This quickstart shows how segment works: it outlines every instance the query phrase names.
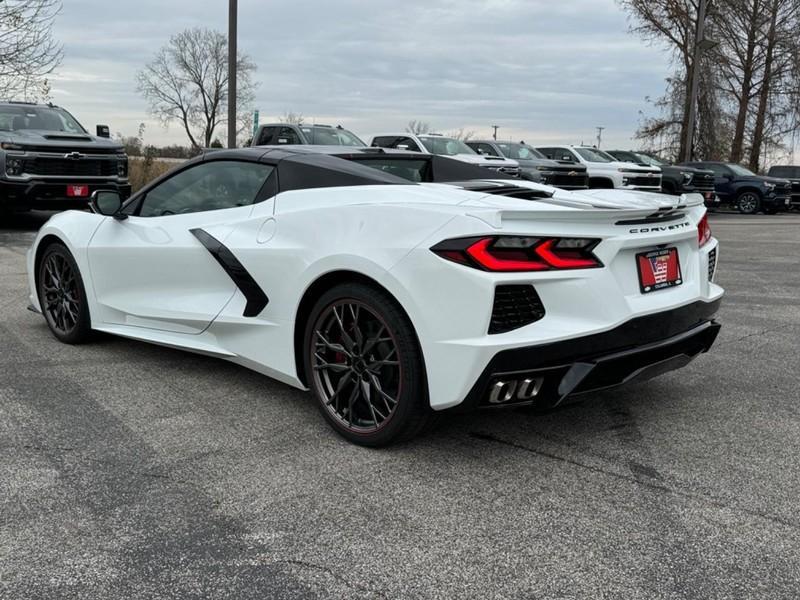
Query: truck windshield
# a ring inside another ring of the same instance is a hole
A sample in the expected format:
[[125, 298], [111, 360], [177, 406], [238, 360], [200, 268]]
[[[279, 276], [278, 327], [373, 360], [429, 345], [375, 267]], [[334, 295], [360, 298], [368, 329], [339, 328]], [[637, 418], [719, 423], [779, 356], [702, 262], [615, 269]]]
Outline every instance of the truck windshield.
[[441, 137], [437, 136], [435, 137], [420, 137], [420, 141], [431, 154], [450, 156], [458, 154], [477, 154], [474, 150], [461, 141], [453, 138]]
[[601, 151], [596, 150], [588, 148], [574, 148], [574, 150], [580, 154], [580, 156], [589, 162], [606, 163], [613, 162], [614, 159], [607, 155]]
[[644, 163], [656, 167], [669, 166], [668, 164], [652, 156], [640, 153], [633, 153]]
[[497, 143], [496, 145], [499, 147], [502, 153], [506, 158], [524, 160], [541, 159], [545, 159], [544, 155], [533, 148], [520, 143]]
[[728, 164], [729, 168], [737, 175], [742, 176], [754, 176], [754, 173], [748, 169], [740, 165], [736, 164]]
[[85, 134], [86, 130], [66, 111], [61, 108], [29, 105], [12, 105], [0, 105], [0, 130], [9, 131], [37, 130], [44, 131], [63, 132]]
[[302, 126], [301, 130], [311, 145], [324, 145], [345, 146], [360, 147], [365, 146], [364, 142], [352, 133], [342, 128], [307, 126]]

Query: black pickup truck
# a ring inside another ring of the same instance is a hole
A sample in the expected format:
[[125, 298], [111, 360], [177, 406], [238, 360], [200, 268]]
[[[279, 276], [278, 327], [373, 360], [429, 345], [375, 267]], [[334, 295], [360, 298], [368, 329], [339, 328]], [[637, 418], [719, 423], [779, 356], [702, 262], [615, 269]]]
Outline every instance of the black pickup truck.
[[32, 209], [57, 210], [87, 207], [90, 196], [95, 190], [114, 190], [126, 199], [132, 191], [128, 179], [128, 159], [121, 144], [111, 140], [107, 126], [97, 125], [97, 135], [92, 135], [67, 111], [57, 106], [19, 102], [0, 102], [0, 212], [26, 211]]
[[762, 210], [765, 214], [773, 214], [790, 208], [791, 183], [785, 179], [761, 176], [738, 164], [707, 161], [685, 163], [692, 167], [712, 170], [715, 175], [715, 181], [716, 191], [721, 201], [735, 207], [741, 214], [755, 214]]
[[713, 207], [719, 204], [719, 199], [715, 191], [715, 177], [713, 171], [705, 169], [700, 169], [687, 166], [674, 166], [648, 153], [628, 151], [613, 150], [606, 151], [620, 161], [633, 163], [638, 165], [659, 167], [662, 172], [662, 193], [676, 195], [687, 193], [698, 193], [702, 195], [707, 206]]
[[800, 209], [800, 165], [777, 165], [771, 167], [767, 174], [770, 177], [786, 179], [790, 181], [792, 186], [790, 201], [792, 207], [796, 209]]

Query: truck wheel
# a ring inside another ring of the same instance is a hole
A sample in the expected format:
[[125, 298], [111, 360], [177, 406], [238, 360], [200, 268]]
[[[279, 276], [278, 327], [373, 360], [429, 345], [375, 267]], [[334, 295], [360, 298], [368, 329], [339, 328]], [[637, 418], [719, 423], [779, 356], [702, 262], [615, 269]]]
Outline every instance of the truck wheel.
[[750, 215], [756, 214], [761, 209], [761, 197], [755, 192], [747, 191], [740, 194], [737, 199], [737, 207], [740, 213]]

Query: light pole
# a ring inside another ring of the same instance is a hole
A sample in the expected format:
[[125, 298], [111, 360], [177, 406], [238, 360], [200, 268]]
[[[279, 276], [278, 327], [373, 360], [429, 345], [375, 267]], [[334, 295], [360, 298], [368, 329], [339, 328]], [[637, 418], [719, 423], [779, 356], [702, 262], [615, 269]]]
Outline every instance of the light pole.
[[714, 47], [716, 42], [705, 38], [705, 22], [709, 0], [700, 0], [698, 11], [698, 19], [695, 37], [691, 78], [688, 91], [689, 97], [687, 128], [685, 133], [683, 162], [688, 162], [692, 160], [696, 113], [696, 107], [699, 89], [700, 63], [703, 51]]
[[500, 127], [496, 125], [492, 125], [493, 130], [494, 130], [493, 134], [493, 138], [496, 142], [497, 138], [497, 131], [499, 128]]
[[597, 148], [600, 149], [602, 141], [602, 132], [607, 128], [605, 127], [597, 126], [599, 127], [596, 127], [598, 133], [597, 136]]
[[238, 0], [229, 0], [229, 20], [228, 43], [228, 148], [235, 148], [236, 144], [237, 106], [236, 108], [237, 90], [237, 38]]

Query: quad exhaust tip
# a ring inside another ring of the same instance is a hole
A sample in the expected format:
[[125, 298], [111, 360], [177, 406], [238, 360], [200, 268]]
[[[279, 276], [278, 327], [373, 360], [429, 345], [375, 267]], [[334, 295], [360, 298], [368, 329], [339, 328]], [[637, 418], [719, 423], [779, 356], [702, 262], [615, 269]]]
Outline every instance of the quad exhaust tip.
[[494, 406], [523, 402], [532, 402], [540, 392], [544, 379], [541, 377], [537, 378], [527, 378], [519, 380], [514, 379], [508, 380], [498, 380], [491, 387], [488, 399], [489, 405]]

